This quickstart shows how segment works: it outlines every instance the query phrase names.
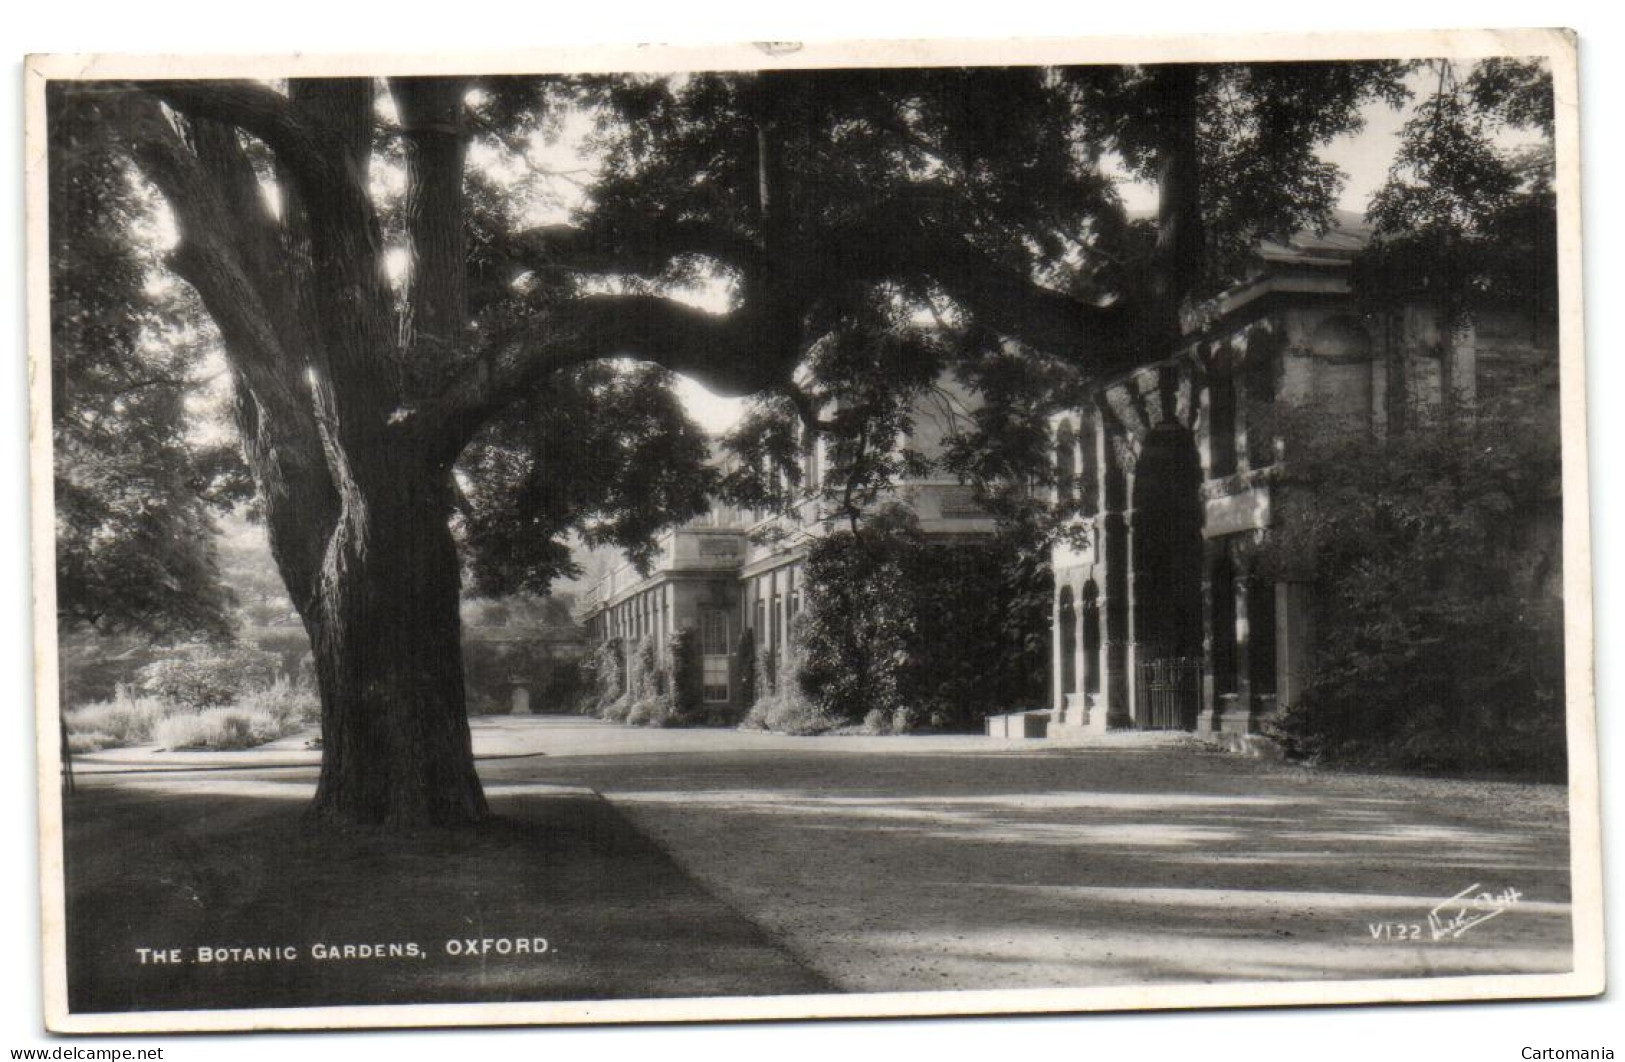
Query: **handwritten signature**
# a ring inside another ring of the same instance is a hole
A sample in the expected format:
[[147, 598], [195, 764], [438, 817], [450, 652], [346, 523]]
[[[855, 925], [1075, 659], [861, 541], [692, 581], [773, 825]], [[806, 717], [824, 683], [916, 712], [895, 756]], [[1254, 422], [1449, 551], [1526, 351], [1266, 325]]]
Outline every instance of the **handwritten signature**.
[[1384, 922], [1368, 923], [1367, 928], [1373, 941], [1392, 943], [1408, 943], [1435, 942], [1459, 939], [1470, 929], [1502, 914], [1523, 900], [1523, 894], [1511, 886], [1497, 891], [1486, 891], [1480, 883], [1475, 883], [1434, 906], [1428, 913], [1425, 931], [1422, 922]]
[[1524, 898], [1516, 888], [1508, 887], [1495, 892], [1481, 891], [1481, 883], [1474, 883], [1432, 908], [1428, 915], [1429, 930], [1433, 941], [1459, 938], [1470, 929], [1502, 914], [1518, 904]]

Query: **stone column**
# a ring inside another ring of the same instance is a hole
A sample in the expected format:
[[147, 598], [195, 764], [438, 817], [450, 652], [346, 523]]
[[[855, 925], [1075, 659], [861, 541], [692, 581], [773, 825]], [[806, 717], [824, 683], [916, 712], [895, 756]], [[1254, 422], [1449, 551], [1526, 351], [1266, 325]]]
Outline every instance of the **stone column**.
[[1278, 582], [1275, 587], [1277, 630], [1277, 701], [1284, 709], [1297, 702], [1312, 673], [1313, 632], [1312, 585], [1305, 582]]
[[1101, 605], [1104, 630], [1099, 662], [1102, 677], [1101, 694], [1105, 709], [1098, 720], [1091, 716], [1091, 729], [1101, 730], [1134, 727], [1131, 634], [1132, 626], [1128, 519], [1123, 513], [1107, 513], [1102, 520], [1102, 554], [1106, 562], [1106, 576]]
[[1236, 671], [1235, 694], [1235, 712], [1227, 711], [1221, 715], [1219, 730], [1254, 730], [1253, 717], [1256, 708], [1252, 691], [1252, 635], [1250, 619], [1251, 567], [1243, 562], [1237, 566], [1235, 580], [1235, 613], [1236, 635], [1235, 660]]
[[1069, 712], [1066, 720], [1070, 725], [1087, 725], [1089, 713], [1087, 699], [1088, 677], [1089, 669], [1098, 663], [1089, 660], [1085, 651], [1084, 640], [1086, 616], [1084, 599], [1080, 590], [1075, 599], [1072, 645], [1068, 648], [1073, 655], [1074, 690], [1072, 700], [1075, 705]]
[[1062, 643], [1063, 625], [1061, 621], [1061, 588], [1058, 584], [1052, 592], [1052, 637], [1051, 672], [1052, 710], [1057, 721], [1065, 721], [1066, 705], [1066, 691], [1064, 687], [1064, 678], [1063, 653], [1068, 650]]

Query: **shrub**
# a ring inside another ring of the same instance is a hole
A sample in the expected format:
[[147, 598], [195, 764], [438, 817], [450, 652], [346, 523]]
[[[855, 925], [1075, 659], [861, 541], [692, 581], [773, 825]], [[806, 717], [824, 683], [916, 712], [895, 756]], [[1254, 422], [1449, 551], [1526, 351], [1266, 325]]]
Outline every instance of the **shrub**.
[[778, 690], [777, 682], [779, 670], [779, 660], [777, 651], [770, 646], [762, 646], [756, 653], [752, 672], [753, 678], [752, 685], [757, 699], [773, 696]]
[[665, 678], [659, 665], [657, 649], [653, 639], [647, 636], [634, 641], [627, 647], [624, 689], [617, 698], [600, 708], [600, 717], [610, 721], [626, 722], [635, 725], [648, 722], [652, 717], [668, 710], [651, 703], [664, 692]]
[[321, 721], [321, 706], [318, 694], [307, 684], [280, 676], [269, 685], [246, 691], [234, 702], [233, 707], [254, 714], [262, 713], [275, 722], [280, 737], [314, 726], [319, 726]]
[[309, 685], [280, 677], [268, 684], [244, 691], [231, 706], [197, 710], [186, 705], [150, 696], [138, 696], [123, 688], [112, 701], [83, 706], [65, 713], [71, 753], [145, 744], [154, 741], [166, 747], [249, 748], [320, 724], [320, 701]]
[[111, 735], [100, 731], [71, 731], [68, 735], [68, 751], [73, 754], [96, 752], [109, 747], [118, 747], [121, 743]]
[[801, 683], [803, 692], [840, 725], [865, 724], [900, 732], [922, 724], [941, 729], [974, 729], [990, 711], [1043, 698], [1048, 670], [1050, 583], [1046, 549], [1036, 532], [1011, 527], [990, 543], [933, 544], [922, 535], [911, 513], [881, 510], [859, 534], [839, 531], [811, 547], [805, 569], [806, 602]]
[[155, 737], [162, 746], [169, 749], [241, 750], [256, 747], [283, 736], [275, 719], [266, 711], [231, 707], [209, 709], [196, 713], [184, 712], [168, 716], [160, 721], [155, 730]]
[[1299, 699], [1273, 723], [1272, 733], [1293, 757], [1433, 770], [1527, 771], [1558, 779], [1565, 773], [1558, 433], [1549, 394], [1516, 390], [1478, 406], [1409, 411], [1404, 430], [1383, 439], [1317, 432], [1312, 409], [1283, 415], [1283, 433], [1291, 478], [1281, 490], [1291, 515], [1261, 560], [1280, 578], [1313, 579], [1318, 647], [1313, 675]]
[[663, 664], [667, 673], [666, 685], [669, 695], [671, 714], [660, 721], [660, 725], [693, 725], [705, 721], [703, 670], [698, 633], [689, 627], [674, 631], [667, 641]]
[[745, 627], [741, 632], [736, 645], [733, 670], [738, 684], [737, 701], [747, 707], [755, 703], [758, 688], [757, 677], [757, 656], [753, 628]]
[[585, 702], [585, 711], [589, 714], [603, 715], [624, 694], [625, 650], [622, 640], [618, 638], [608, 638], [591, 653], [584, 665], [586, 680], [590, 690]]
[[[176, 706], [156, 698], [135, 696], [127, 688], [120, 688], [112, 701], [95, 703], [66, 711], [65, 716], [71, 751], [79, 752], [111, 747], [122, 747], [145, 744], [153, 739], [154, 728], [164, 716], [177, 710]], [[88, 747], [94, 741], [95, 748]]]
[[225, 647], [193, 646], [176, 650], [170, 655], [140, 669], [138, 685], [142, 692], [195, 709], [214, 707], [230, 703], [248, 690], [269, 685], [279, 673], [279, 659], [276, 654], [242, 646]]
[[804, 667], [804, 625], [799, 615], [791, 621], [784, 653], [764, 652], [758, 658], [772, 663], [770, 693], [759, 698], [752, 706], [741, 725], [746, 728], [766, 730], [795, 735], [812, 735], [826, 732], [842, 725], [845, 721], [832, 713], [816, 698], [810, 695]]

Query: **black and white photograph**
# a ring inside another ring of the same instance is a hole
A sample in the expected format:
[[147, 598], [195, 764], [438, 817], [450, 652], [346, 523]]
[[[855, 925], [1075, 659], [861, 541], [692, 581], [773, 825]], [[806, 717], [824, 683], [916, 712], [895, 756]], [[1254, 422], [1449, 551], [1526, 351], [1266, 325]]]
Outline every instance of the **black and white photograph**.
[[1581, 292], [1576, 43], [1564, 30], [1268, 38], [784, 43], [436, 56], [31, 56], [27, 65], [36, 692], [45, 1024], [65, 1033], [718, 1021], [1588, 997], [1605, 987]]

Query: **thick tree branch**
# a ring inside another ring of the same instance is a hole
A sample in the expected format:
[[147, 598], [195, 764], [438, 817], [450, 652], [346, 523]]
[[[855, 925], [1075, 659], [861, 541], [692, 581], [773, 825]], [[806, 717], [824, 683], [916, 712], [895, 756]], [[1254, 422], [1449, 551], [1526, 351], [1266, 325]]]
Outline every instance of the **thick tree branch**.
[[[264, 298], [266, 283], [245, 260], [239, 222], [216, 174], [186, 147], [150, 97], [133, 96], [127, 111], [128, 131], [137, 163], [164, 195], [174, 213], [181, 240], [170, 258], [171, 267], [197, 291], [224, 338], [235, 386], [237, 422], [240, 438], [266, 507], [272, 547], [302, 614], [313, 605], [321, 558], [337, 516], [337, 500], [307, 395], [303, 393], [304, 358], [284, 344], [284, 333]], [[208, 150], [217, 166], [236, 173], [221, 142], [211, 142]]]
[[332, 426], [345, 434], [380, 431], [393, 400], [378, 383], [390, 377], [396, 351], [393, 299], [382, 269], [382, 240], [377, 218], [345, 135], [304, 114], [292, 100], [259, 85], [240, 82], [157, 81], [138, 86], [190, 118], [221, 122], [254, 135], [270, 147], [297, 193], [308, 223], [314, 306], [324, 339], [325, 362], [314, 365], [323, 388]]
[[926, 225], [900, 230], [893, 219], [909, 215], [887, 204], [865, 219], [860, 229], [832, 233], [809, 265], [816, 273], [815, 284], [831, 284], [886, 280], [935, 284], [989, 328], [1096, 373], [1111, 373], [1134, 364], [1144, 341], [1141, 320], [1134, 306], [1124, 301], [1104, 307], [1046, 287], [987, 254], [960, 233]]
[[335, 134], [343, 146], [345, 158], [353, 171], [365, 181], [375, 125], [373, 79], [364, 77], [334, 78], [290, 79], [289, 96], [299, 111]]
[[687, 255], [703, 255], [744, 273], [758, 271], [762, 255], [752, 241], [717, 224], [690, 219], [647, 217], [633, 222], [629, 219], [601, 220], [590, 227], [562, 225], [540, 226], [493, 238], [488, 251], [508, 267], [508, 282], [526, 272], [550, 272], [625, 273], [649, 276], [661, 273], [674, 259]]
[[471, 362], [422, 415], [425, 430], [435, 433], [437, 458], [451, 462], [482, 424], [522, 397], [537, 380], [551, 373], [601, 359], [624, 357], [653, 363], [692, 378], [716, 393], [736, 395], [753, 394], [783, 384], [800, 356], [799, 345], [774, 339], [759, 317], [739, 312], [721, 316], [658, 295], [584, 295], [536, 312], [523, 323], [494, 338], [484, 355]]
[[265, 142], [287, 168], [313, 212], [317, 208], [353, 223], [371, 217], [371, 206], [366, 197], [365, 176], [352, 168], [344, 135], [302, 113], [294, 101], [263, 86], [248, 82], [216, 81], [144, 81], [139, 86], [189, 117], [207, 119], [238, 127]]
[[130, 102], [128, 126], [136, 161], [171, 205], [180, 238], [170, 263], [198, 292], [226, 340], [228, 352], [264, 405], [279, 411], [297, 410], [305, 405], [297, 392], [298, 361], [285, 349], [257, 282], [233, 238], [237, 225], [231, 206], [200, 160], [186, 148], [152, 100], [137, 97]]
[[458, 78], [395, 78], [389, 83], [400, 115], [408, 185], [403, 205], [412, 261], [410, 275], [411, 339], [408, 352], [415, 360], [442, 361], [457, 349], [467, 322], [467, 267], [463, 221], [464, 205], [464, 167], [469, 135], [462, 119], [467, 80]]

